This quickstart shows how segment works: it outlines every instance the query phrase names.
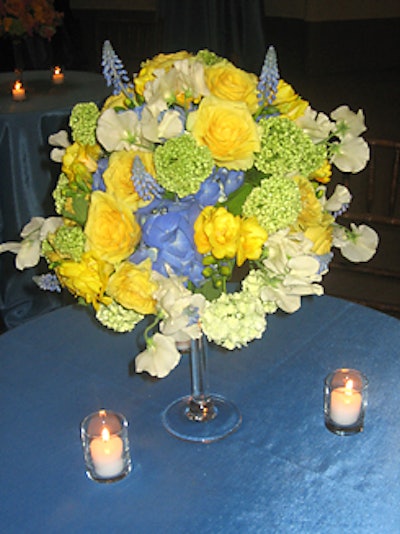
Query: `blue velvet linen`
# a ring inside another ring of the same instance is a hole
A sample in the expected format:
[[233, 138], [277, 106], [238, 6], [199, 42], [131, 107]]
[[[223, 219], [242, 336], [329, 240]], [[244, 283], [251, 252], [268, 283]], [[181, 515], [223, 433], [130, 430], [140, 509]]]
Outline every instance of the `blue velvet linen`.
[[[51, 161], [49, 156], [51, 148], [48, 143], [48, 136], [67, 127], [70, 110], [79, 101], [94, 101], [100, 104], [110, 93], [101, 74], [73, 71], [66, 71], [64, 85], [52, 85], [51, 71], [29, 71], [23, 73], [23, 81], [27, 94], [27, 99], [22, 102], [14, 102], [10, 93], [15, 77], [14, 73], [0, 73], [0, 242], [19, 240], [20, 230], [34, 216], [50, 216], [55, 214], [51, 194], [55, 186], [60, 169], [59, 165]], [[10, 328], [35, 315], [61, 305], [65, 301], [62, 297], [42, 292], [32, 282], [32, 275], [48, 271], [44, 263], [40, 267], [24, 272], [17, 272], [14, 265], [14, 255], [8, 253], [0, 255], [0, 312], [7, 327]]]
[[[277, 314], [270, 317], [265, 337], [240, 351], [226, 352], [210, 346], [210, 378], [212, 390], [230, 398], [240, 409], [244, 420], [237, 432], [218, 442], [206, 445], [185, 442], [169, 435], [161, 424], [161, 412], [173, 399], [190, 392], [187, 357], [170, 376], [160, 381], [129, 373], [130, 363], [139, 350], [143, 325], [134, 333], [118, 335], [100, 327], [85, 309], [72, 306], [53, 311], [0, 336], [0, 391], [1, 522], [6, 533], [134, 532], [139, 534], [166, 533], [180, 534], [273, 533], [399, 533], [400, 523], [400, 386], [400, 321], [374, 311], [330, 297], [303, 298], [303, 308], [294, 315]], [[130, 422], [129, 432], [134, 470], [126, 479], [113, 485], [96, 484], [85, 477], [78, 423], [89, 413], [104, 407], [124, 413]], [[329, 432], [323, 424], [323, 378], [338, 366], [356, 367], [369, 377], [370, 391], [364, 433], [341, 438]]]

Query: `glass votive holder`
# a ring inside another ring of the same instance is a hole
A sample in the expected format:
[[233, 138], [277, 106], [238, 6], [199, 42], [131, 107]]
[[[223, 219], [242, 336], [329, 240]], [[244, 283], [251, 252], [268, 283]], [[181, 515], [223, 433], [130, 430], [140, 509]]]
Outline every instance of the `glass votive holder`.
[[331, 373], [325, 378], [324, 387], [324, 411], [325, 425], [331, 432], [342, 436], [355, 434], [362, 431], [364, 426], [364, 420], [368, 399], [368, 381], [365, 375], [358, 370], [343, 368], [338, 369]]
[[131, 470], [131, 462], [128, 435], [128, 420], [122, 415], [113, 411], [101, 410], [87, 416], [80, 424], [81, 438], [86, 468], [86, 473], [89, 478], [97, 482], [108, 483], [119, 481], [125, 477]]

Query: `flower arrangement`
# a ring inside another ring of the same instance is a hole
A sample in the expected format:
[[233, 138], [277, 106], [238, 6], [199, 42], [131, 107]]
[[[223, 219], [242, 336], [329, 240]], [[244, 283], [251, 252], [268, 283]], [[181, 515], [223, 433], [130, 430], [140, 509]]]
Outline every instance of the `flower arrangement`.
[[[327, 190], [332, 164], [347, 172], [360, 172], [369, 160], [369, 147], [361, 135], [366, 129], [362, 110], [355, 113], [343, 105], [328, 116], [315, 111], [279, 75], [275, 48], [269, 47], [259, 78], [205, 49], [194, 55], [185, 51], [159, 55], [142, 63], [140, 71], [131, 81], [109, 41], [103, 47], [103, 73], [113, 92], [100, 110], [94, 102], [76, 104], [70, 116], [72, 143], [66, 130], [50, 137], [53, 159], [61, 163], [61, 173], [53, 195], [58, 217], [34, 218], [22, 229], [22, 242], [1, 244], [0, 252], [16, 252], [16, 266], [20, 269], [36, 265], [43, 256], [51, 271], [35, 279], [42, 289], [58, 291], [65, 287], [83, 303], [92, 306], [100, 323], [118, 332], [130, 331], [148, 315], [154, 318], [146, 331], [147, 349], [136, 357], [136, 370], [164, 378], [181, 360], [175, 343], [206, 335], [208, 339], [229, 350], [241, 347], [262, 336], [267, 326], [267, 317], [279, 309], [291, 314], [300, 308], [302, 296], [323, 294], [322, 280], [336, 246], [350, 261], [367, 261], [373, 256], [379, 240], [375, 231], [364, 225], [345, 228], [335, 220], [350, 204], [351, 193], [340, 184], [328, 199]], [[227, 284], [236, 279], [241, 286], [234, 291]]]
[[30, 35], [37, 34], [42, 37], [49, 39], [56, 33], [56, 27], [62, 24], [63, 14], [55, 10], [53, 0], [5, 0], [0, 2], [0, 36], [9, 36], [13, 38], [20, 38], [26, 35]]

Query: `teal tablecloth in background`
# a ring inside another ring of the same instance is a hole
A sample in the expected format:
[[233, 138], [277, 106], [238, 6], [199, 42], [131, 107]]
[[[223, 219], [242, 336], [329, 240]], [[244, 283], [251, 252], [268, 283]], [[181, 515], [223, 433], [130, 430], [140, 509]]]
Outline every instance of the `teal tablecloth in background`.
[[[233, 400], [242, 413], [243, 423], [235, 433], [213, 444], [188, 443], [172, 436], [162, 427], [161, 412], [175, 399], [190, 392], [187, 356], [170, 376], [158, 381], [130, 373], [130, 365], [142, 342], [143, 324], [132, 334], [114, 334], [97, 324], [83, 308], [68, 306], [46, 314], [0, 336], [0, 457], [1, 461], [0, 516], [2, 530], [8, 534], [102, 533], [169, 534], [327, 534], [399, 534], [400, 524], [400, 321], [375, 311], [329, 297], [303, 298], [303, 308], [294, 315], [277, 314], [270, 317], [265, 335], [241, 351], [224, 352], [211, 345], [209, 366], [211, 390]], [[118, 411], [127, 416], [134, 469], [126, 479], [113, 485], [100, 485], [86, 478], [78, 424], [87, 414], [102, 408]], [[323, 380], [330, 371], [343, 366], [355, 367], [367, 375], [370, 385], [364, 433], [341, 438], [325, 429], [323, 415]]]
[[[51, 79], [51, 70], [47, 71], [27, 71], [22, 75], [28, 98], [21, 102], [13, 102], [11, 94], [11, 89], [15, 79], [14, 73], [0, 73], [0, 242], [19, 240], [19, 235], [22, 228], [33, 216], [50, 216], [55, 214], [51, 195], [60, 171], [60, 166], [51, 161], [49, 156], [51, 148], [48, 144], [48, 136], [67, 127], [69, 114], [75, 104], [82, 101], [93, 101], [100, 105], [110, 93], [101, 74], [76, 71], [66, 71], [64, 85], [53, 85]], [[0, 313], [6, 326], [11, 328], [40, 313], [58, 306], [63, 303], [62, 298], [58, 295], [42, 292], [32, 283], [32, 275], [46, 271], [46, 265], [23, 272], [16, 271], [14, 264], [14, 255], [7, 253], [0, 255]]]

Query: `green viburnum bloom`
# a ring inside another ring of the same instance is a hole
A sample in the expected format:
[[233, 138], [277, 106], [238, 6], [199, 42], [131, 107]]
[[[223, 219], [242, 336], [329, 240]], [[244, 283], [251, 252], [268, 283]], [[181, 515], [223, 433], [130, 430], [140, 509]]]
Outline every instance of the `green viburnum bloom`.
[[88, 103], [77, 103], [72, 110], [69, 121], [69, 126], [71, 127], [73, 140], [82, 144], [83, 145], [96, 145], [96, 133], [97, 121], [100, 114], [97, 105], [93, 102]]
[[210, 174], [213, 168], [214, 164], [211, 152], [207, 147], [198, 145], [195, 140], [189, 133], [182, 136], [169, 139], [164, 145], [160, 145], [156, 150], [154, 154], [154, 159], [157, 176], [157, 181], [167, 190], [175, 193], [181, 198], [191, 194], [195, 194], [199, 189], [201, 184]]
[[277, 176], [278, 175], [284, 176], [298, 174], [303, 176], [307, 176], [322, 166], [327, 156], [325, 145], [317, 145], [290, 119], [278, 117], [272, 117], [268, 119], [262, 119], [259, 123], [261, 131], [261, 148], [260, 152], [256, 154], [254, 163], [256, 168], [267, 175]]
[[61, 173], [58, 180], [56, 187], [53, 192], [52, 195], [55, 202], [55, 210], [57, 214], [62, 215], [64, 210], [65, 204], [67, 197], [66, 193], [70, 190], [68, 177], [63, 173]]
[[252, 294], [245, 292], [238, 292], [230, 294], [224, 293], [217, 299], [208, 303], [202, 315], [202, 328], [207, 337], [219, 345], [231, 350], [245, 346], [253, 340], [261, 338], [266, 328], [267, 324], [263, 307], [261, 301]]
[[256, 217], [259, 223], [269, 234], [292, 225], [296, 220], [302, 208], [300, 192], [296, 183], [290, 178], [279, 176], [277, 177], [264, 179], [259, 186], [253, 189], [247, 198], [243, 206], [243, 214], [247, 217]]
[[99, 322], [108, 328], [117, 332], [127, 332], [133, 330], [136, 324], [140, 322], [144, 316], [132, 310], [126, 309], [114, 301], [109, 305], [101, 304], [96, 314], [96, 317]]
[[71, 259], [76, 262], [80, 261], [85, 248], [86, 237], [80, 226], [60, 226], [57, 230], [54, 235], [50, 237], [50, 240], [44, 240], [42, 244], [42, 252], [44, 256], [50, 255], [55, 250], [60, 256]]
[[213, 64], [219, 63], [222, 61], [227, 61], [223, 58], [222, 58], [213, 52], [207, 49], [204, 49], [197, 52], [196, 58], [204, 64], [208, 66], [215, 65]]

